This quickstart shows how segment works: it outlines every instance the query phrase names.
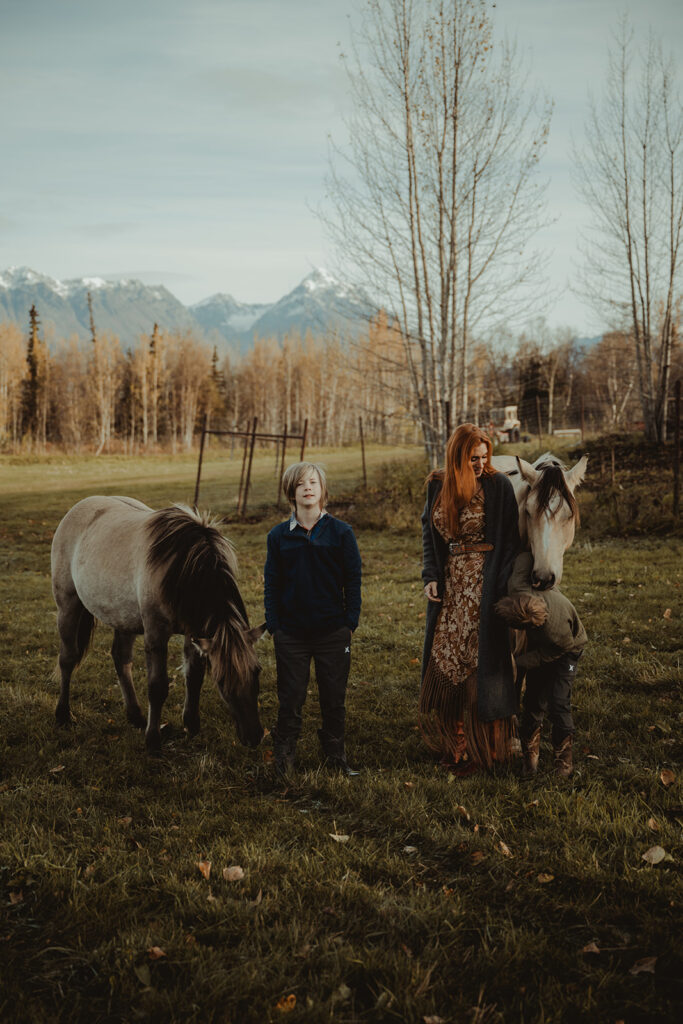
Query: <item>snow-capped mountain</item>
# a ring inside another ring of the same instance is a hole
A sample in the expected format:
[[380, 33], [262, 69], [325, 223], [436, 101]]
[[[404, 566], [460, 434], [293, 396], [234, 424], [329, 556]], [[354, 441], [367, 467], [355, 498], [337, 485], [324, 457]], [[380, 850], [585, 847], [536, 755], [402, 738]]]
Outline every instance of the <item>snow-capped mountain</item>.
[[35, 304], [43, 329], [54, 332], [55, 337], [69, 337], [74, 334], [89, 338], [90, 324], [87, 295], [91, 295], [94, 319], [98, 331], [112, 331], [127, 345], [137, 341], [139, 334], [149, 334], [155, 321], [168, 329], [196, 327], [195, 321], [186, 308], [163, 285], [149, 287], [134, 279], [107, 281], [101, 278], [85, 278], [60, 281], [27, 268], [11, 268], [0, 275], [0, 320], [14, 321], [23, 331], [27, 328], [30, 307]]
[[90, 292], [96, 328], [116, 333], [124, 347], [135, 344], [141, 334], [149, 334], [155, 322], [163, 329], [193, 329], [221, 351], [236, 347], [244, 351], [253, 343], [254, 337], [279, 337], [295, 330], [304, 335], [308, 330], [317, 335], [337, 330], [350, 334], [361, 331], [374, 311], [366, 298], [356, 290], [347, 288], [323, 269], [314, 270], [292, 291], [274, 303], [245, 304], [224, 293], [216, 294], [187, 308], [162, 285], [148, 286], [135, 279], [111, 281], [93, 277], [60, 281], [24, 267], [13, 267], [0, 274], [0, 321], [13, 321], [23, 330], [27, 330], [30, 307], [35, 304], [44, 330], [58, 338], [76, 334], [86, 339], [90, 334], [87, 296]]

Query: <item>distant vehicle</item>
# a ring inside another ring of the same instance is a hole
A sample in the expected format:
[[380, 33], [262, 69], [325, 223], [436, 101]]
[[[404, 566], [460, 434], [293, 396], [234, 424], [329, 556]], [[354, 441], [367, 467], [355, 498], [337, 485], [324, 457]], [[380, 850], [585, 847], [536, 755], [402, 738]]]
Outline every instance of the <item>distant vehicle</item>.
[[521, 424], [517, 414], [517, 405], [509, 405], [502, 408], [495, 408], [490, 410], [489, 415], [488, 430], [491, 437], [502, 443], [519, 441]]

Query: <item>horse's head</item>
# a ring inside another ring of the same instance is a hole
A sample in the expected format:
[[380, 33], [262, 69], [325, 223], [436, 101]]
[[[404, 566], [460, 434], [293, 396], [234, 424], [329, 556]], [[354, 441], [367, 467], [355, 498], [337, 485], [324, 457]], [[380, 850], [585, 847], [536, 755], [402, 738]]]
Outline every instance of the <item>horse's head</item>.
[[517, 459], [519, 471], [528, 487], [525, 501], [520, 503], [523, 514], [520, 530], [523, 540], [525, 535], [534, 558], [532, 574], [532, 585], [539, 590], [549, 589], [561, 581], [563, 568], [563, 554], [572, 543], [579, 518], [578, 506], [573, 493], [585, 476], [588, 458], [584, 455], [568, 472], [554, 456], [543, 456], [531, 467]]
[[258, 708], [259, 683], [261, 667], [255, 649], [255, 644], [266, 631], [265, 623], [252, 629], [244, 628], [233, 623], [221, 623], [211, 638], [197, 638], [195, 642], [204, 655], [208, 657], [212, 676], [216, 682], [220, 693], [231, 712], [239, 741], [244, 745], [253, 748], [257, 747], [265, 734], [260, 720]]

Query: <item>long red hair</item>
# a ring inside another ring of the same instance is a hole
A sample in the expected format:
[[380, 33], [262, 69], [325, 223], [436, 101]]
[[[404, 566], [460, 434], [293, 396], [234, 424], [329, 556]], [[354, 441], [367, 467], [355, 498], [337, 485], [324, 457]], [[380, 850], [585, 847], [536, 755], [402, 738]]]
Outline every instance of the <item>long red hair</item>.
[[483, 475], [492, 475], [497, 471], [491, 466], [492, 444], [490, 438], [482, 429], [471, 423], [464, 423], [457, 427], [448, 440], [444, 470], [433, 470], [426, 480], [443, 479], [443, 485], [435, 504], [441, 504], [445, 510], [450, 536], [456, 537], [460, 531], [459, 520], [459, 511], [469, 503], [476, 491], [477, 481], [470, 460], [473, 450], [483, 444], [487, 447], [487, 460], [483, 469]]

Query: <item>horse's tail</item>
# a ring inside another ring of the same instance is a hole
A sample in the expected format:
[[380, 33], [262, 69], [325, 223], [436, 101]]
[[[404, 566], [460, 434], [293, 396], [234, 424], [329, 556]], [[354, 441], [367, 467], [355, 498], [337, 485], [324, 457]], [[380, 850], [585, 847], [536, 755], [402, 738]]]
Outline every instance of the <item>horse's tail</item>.
[[149, 525], [150, 545], [147, 562], [151, 570], [161, 570], [160, 588], [162, 599], [171, 608], [182, 631], [198, 638], [212, 638], [212, 673], [217, 681], [229, 677], [238, 685], [259, 662], [247, 637], [248, 618], [235, 578], [237, 564], [233, 546], [218, 530], [216, 521], [185, 506], [178, 505], [153, 514]]

